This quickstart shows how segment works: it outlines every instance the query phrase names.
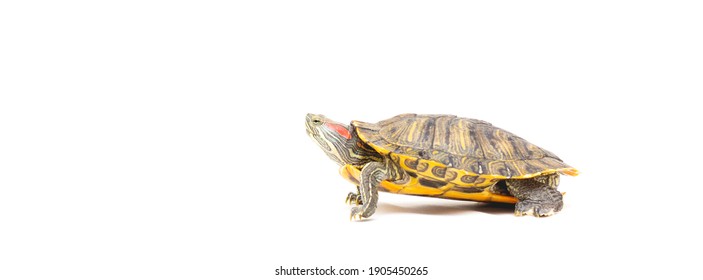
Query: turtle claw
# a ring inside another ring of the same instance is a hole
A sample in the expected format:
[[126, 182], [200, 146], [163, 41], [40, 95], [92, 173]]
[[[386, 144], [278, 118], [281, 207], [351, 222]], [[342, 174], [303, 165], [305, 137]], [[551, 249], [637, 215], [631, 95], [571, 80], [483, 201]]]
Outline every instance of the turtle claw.
[[345, 200], [345, 204], [349, 205], [351, 204], [352, 196], [354, 195], [353, 193], [349, 193], [346, 198]]
[[360, 195], [352, 192], [350, 192], [347, 196], [345, 202], [345, 204], [350, 205], [359, 205], [363, 204], [361, 202]]
[[352, 208], [350, 216], [350, 221], [360, 221], [363, 219], [362, 214], [359, 208], [357, 207], [353, 207], [355, 208]]

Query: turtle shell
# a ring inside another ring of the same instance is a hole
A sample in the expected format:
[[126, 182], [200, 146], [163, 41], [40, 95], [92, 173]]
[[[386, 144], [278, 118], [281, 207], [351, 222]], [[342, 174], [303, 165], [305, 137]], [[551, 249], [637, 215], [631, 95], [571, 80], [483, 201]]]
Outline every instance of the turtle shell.
[[404, 114], [374, 124], [353, 120], [352, 125], [361, 140], [369, 145], [382, 155], [387, 156], [396, 162], [412, 176], [418, 174], [425, 177], [465, 186], [484, 186], [502, 179], [524, 179], [554, 173], [558, 173], [575, 176], [579, 173], [576, 169], [566, 164], [557, 156], [505, 130], [498, 128], [487, 122], [475, 119], [461, 118], [451, 115], [430, 115]]

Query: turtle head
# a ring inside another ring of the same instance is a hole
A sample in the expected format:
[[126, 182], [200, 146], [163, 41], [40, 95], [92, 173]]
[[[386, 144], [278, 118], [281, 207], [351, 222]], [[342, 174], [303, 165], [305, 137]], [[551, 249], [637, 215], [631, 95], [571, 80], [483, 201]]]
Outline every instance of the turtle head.
[[328, 156], [334, 161], [341, 166], [347, 164], [353, 164], [354, 158], [352, 155], [354, 151], [353, 147], [355, 146], [351, 136], [350, 126], [335, 122], [327, 118], [323, 115], [307, 114], [306, 119], [306, 127], [307, 133]]

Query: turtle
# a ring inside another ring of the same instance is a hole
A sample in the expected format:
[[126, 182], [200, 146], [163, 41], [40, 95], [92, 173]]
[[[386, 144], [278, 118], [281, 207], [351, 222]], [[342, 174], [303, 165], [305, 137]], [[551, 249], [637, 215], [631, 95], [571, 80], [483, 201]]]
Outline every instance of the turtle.
[[379, 191], [394, 193], [451, 199], [515, 204], [515, 216], [532, 215], [538, 217], [548, 217], [562, 210], [563, 204], [563, 194], [557, 190], [560, 174], [574, 176], [579, 174], [578, 170], [566, 164], [553, 153], [537, 146], [516, 135], [482, 120], [458, 117], [454, 115], [403, 114], [375, 123], [353, 121], [348, 125], [336, 122], [320, 114], [306, 114], [306, 132], [328, 156], [340, 166], [340, 174], [347, 180], [357, 186], [357, 191], [348, 193], [346, 203], [351, 205], [350, 220], [361, 220], [371, 217], [376, 211]]

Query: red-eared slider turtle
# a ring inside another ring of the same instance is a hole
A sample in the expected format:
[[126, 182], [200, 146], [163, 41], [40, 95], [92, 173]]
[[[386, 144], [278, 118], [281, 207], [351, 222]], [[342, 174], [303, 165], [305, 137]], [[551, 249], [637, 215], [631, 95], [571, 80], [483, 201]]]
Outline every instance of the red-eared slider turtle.
[[481, 120], [462, 118], [451, 115], [429, 115], [403, 114], [375, 124], [352, 120], [350, 125], [339, 124], [321, 115], [307, 114], [306, 119], [307, 132], [331, 159], [341, 166], [340, 173], [348, 180], [357, 185], [357, 192], [347, 195], [347, 202], [355, 205], [351, 211], [351, 219], [369, 218], [376, 210], [379, 190], [395, 193], [454, 199], [493, 202], [516, 203], [515, 214], [519, 216], [532, 215], [540, 217], [549, 216], [561, 210], [563, 205], [562, 195], [557, 189], [560, 174], [576, 176], [579, 172], [552, 153], [535, 145], [515, 135]]

